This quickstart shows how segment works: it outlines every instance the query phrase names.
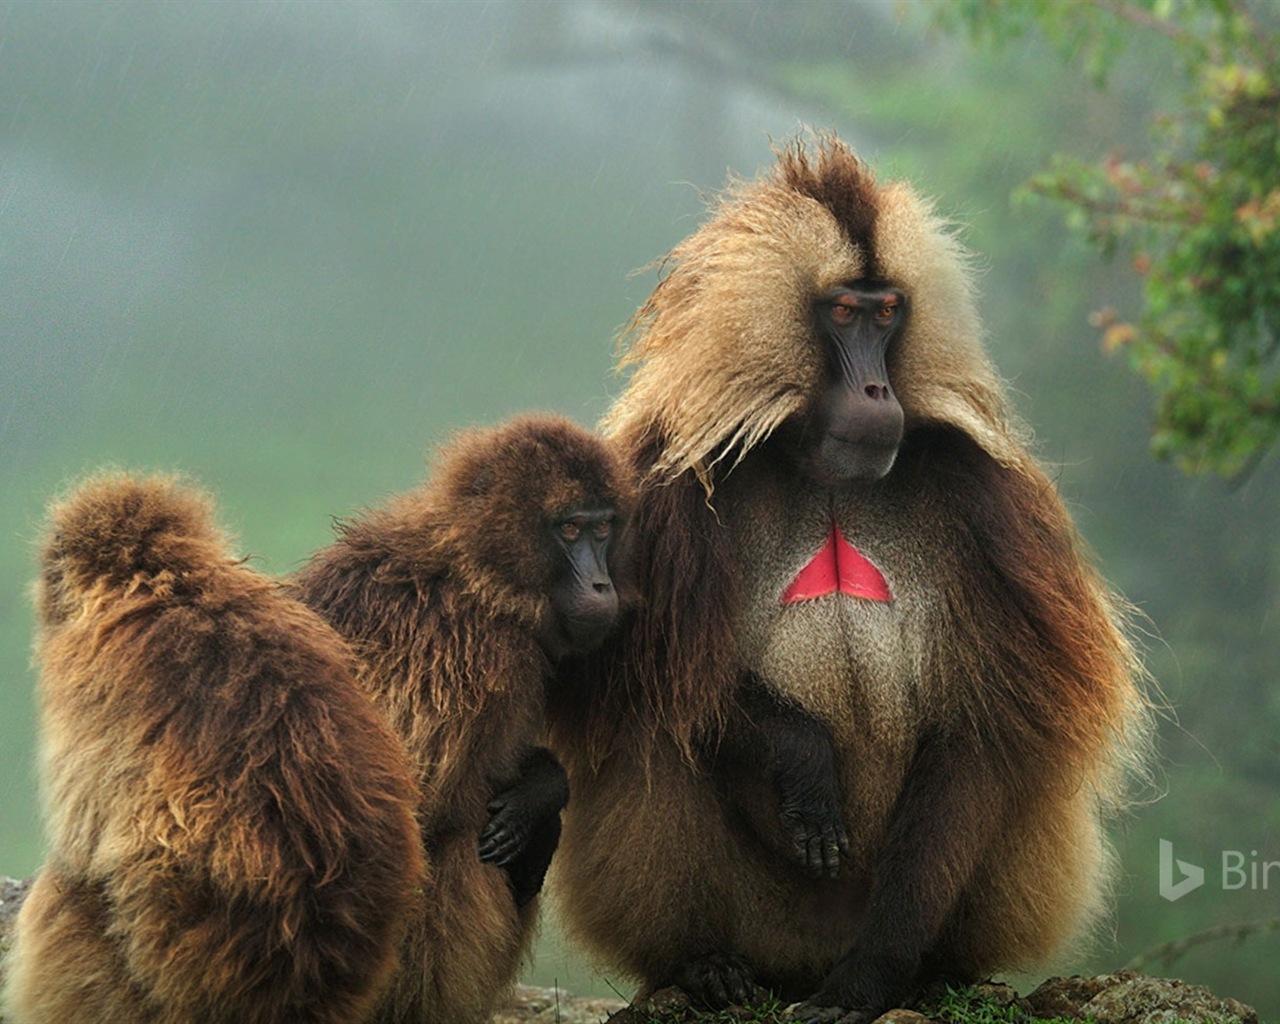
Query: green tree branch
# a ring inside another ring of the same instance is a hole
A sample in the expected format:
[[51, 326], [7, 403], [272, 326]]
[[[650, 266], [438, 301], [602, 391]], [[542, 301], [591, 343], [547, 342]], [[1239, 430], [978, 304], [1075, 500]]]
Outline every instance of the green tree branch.
[[1153, 118], [1148, 155], [1134, 160], [1115, 155], [1095, 165], [1063, 158], [1027, 185], [1027, 192], [1067, 206], [1070, 220], [1107, 259], [1124, 252], [1143, 281], [1144, 306], [1133, 317], [1099, 316], [1106, 350], [1124, 353], [1156, 397], [1153, 451], [1190, 471], [1245, 476], [1280, 440], [1280, 366], [1274, 325], [1280, 322], [1280, 62], [1276, 58], [1277, 18], [1273, 9], [1251, 0], [1085, 0], [1068, 4], [1046, 4], [1028, 0], [960, 0], [937, 13], [943, 27], [966, 31], [981, 45], [1002, 45], [1035, 27], [1102, 85], [1119, 57], [1129, 48], [1158, 46], [1175, 61], [1185, 83], [1179, 107]]

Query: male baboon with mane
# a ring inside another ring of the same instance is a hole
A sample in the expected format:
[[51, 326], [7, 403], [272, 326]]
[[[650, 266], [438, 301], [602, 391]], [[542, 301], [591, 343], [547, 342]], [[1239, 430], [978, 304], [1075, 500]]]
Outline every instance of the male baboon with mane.
[[646, 989], [677, 983], [711, 1005], [748, 999], [757, 983], [801, 1001], [802, 1020], [871, 1019], [927, 981], [976, 979], [995, 969], [1026, 967], [1053, 953], [1094, 919], [1106, 893], [1110, 857], [1101, 822], [1123, 801], [1123, 775], [1141, 758], [1146, 712], [1120, 604], [1092, 568], [1054, 486], [1029, 451], [982, 346], [978, 312], [964, 255], [926, 202], [904, 183], [883, 184], [839, 141], [824, 138], [815, 149], [790, 145], [764, 179], [734, 186], [705, 224], [671, 253], [659, 284], [635, 318], [627, 360], [635, 374], [605, 420], [605, 434], [642, 481], [633, 521], [640, 610], [559, 701], [557, 749], [573, 788], [556, 871], [569, 931]]
[[401, 954], [401, 970], [378, 1018], [384, 1024], [465, 1024], [486, 1020], [495, 1003], [513, 982], [537, 921], [537, 895], [560, 834], [560, 812], [567, 798], [563, 769], [544, 747], [546, 688], [561, 657], [593, 648], [614, 625], [620, 606], [614, 579], [620, 551], [614, 539], [630, 501], [627, 479], [602, 442], [569, 422], [555, 417], [523, 417], [493, 429], [464, 432], [439, 454], [431, 481], [341, 525], [338, 541], [317, 554], [297, 579], [297, 593], [348, 638], [363, 660], [362, 681], [407, 746], [418, 771], [420, 828], [428, 865]]
[[118, 473], [92, 479], [51, 508], [37, 588], [41, 777], [49, 855], [17, 919], [7, 992], [9, 1019], [18, 1024], [215, 1024], [350, 1024], [366, 1020], [392, 972], [409, 896], [420, 875], [421, 855], [412, 813], [413, 789], [406, 753], [355, 682], [354, 662], [344, 642], [319, 617], [229, 554], [203, 495], [168, 478], [135, 479]]

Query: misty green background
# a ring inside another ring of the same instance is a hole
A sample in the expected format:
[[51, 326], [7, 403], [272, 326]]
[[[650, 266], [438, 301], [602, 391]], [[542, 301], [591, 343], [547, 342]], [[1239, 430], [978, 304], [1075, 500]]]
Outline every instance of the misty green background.
[[[1157, 45], [1133, 52], [1103, 95], [1032, 40], [982, 55], [929, 29], [927, 3], [396, 3], [0, 3], [0, 872], [21, 875], [37, 868], [42, 851], [36, 808], [28, 582], [43, 503], [75, 477], [104, 464], [185, 471], [217, 491], [223, 516], [259, 569], [289, 573], [329, 537], [331, 518], [417, 482], [431, 444], [451, 429], [538, 407], [593, 423], [622, 385], [612, 371], [615, 332], [654, 284], [652, 262], [696, 226], [708, 190], [769, 165], [769, 147], [806, 123], [836, 129], [884, 174], [906, 175], [938, 198], [978, 253], [991, 347], [1104, 571], [1145, 613], [1149, 663], [1177, 713], [1162, 724], [1162, 798], [1138, 810], [1116, 835], [1125, 860], [1114, 928], [1095, 957], [1057, 965], [1070, 971], [1114, 967], [1146, 947], [1217, 924], [1280, 914], [1280, 868], [1269, 891], [1222, 891], [1218, 874], [1223, 849], [1280, 861], [1280, 475], [1274, 458], [1240, 486], [1186, 478], [1148, 456], [1149, 398], [1121, 361], [1103, 356], [1087, 315], [1105, 305], [1136, 312], [1137, 284], [1126, 266], [1100, 266], [1050, 207], [1011, 203], [1010, 193], [1057, 149], [1096, 159], [1117, 148], [1141, 149], [1147, 112], [1180, 92]], [[1174, 971], [1280, 1016], [1279, 937], [1195, 952]], [[580, 992], [626, 985], [595, 975], [549, 931], [530, 976]], [[1172, 904], [1157, 894], [1158, 839], [1172, 840], [1178, 857], [1207, 867], [1208, 885]]]

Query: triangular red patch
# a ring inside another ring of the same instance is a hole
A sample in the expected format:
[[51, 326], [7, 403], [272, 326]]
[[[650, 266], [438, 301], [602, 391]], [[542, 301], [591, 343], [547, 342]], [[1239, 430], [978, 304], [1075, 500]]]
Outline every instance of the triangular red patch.
[[808, 600], [838, 592], [860, 599], [888, 602], [893, 598], [881, 572], [845, 538], [834, 522], [824, 546], [800, 572], [781, 597], [781, 603], [786, 604]]

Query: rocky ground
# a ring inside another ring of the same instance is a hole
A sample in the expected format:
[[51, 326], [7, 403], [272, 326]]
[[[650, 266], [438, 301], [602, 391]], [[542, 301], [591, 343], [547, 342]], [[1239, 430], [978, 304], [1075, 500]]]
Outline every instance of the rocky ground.
[[[1256, 1010], [1235, 1000], [1219, 998], [1202, 986], [1189, 985], [1179, 980], [1154, 978], [1123, 970], [1114, 974], [1090, 977], [1051, 978], [1024, 997], [1008, 986], [996, 982], [972, 987], [966, 1007], [947, 1006], [937, 1017], [909, 1009], [894, 1009], [873, 1024], [994, 1024], [1001, 1022], [1036, 1024], [1041, 1021], [1076, 1021], [1101, 1024], [1259, 1024]], [[645, 1005], [622, 1008], [609, 1017], [608, 1024], [670, 1024], [698, 1020], [678, 989], [658, 991]], [[786, 1019], [786, 1013], [760, 1016], [757, 1011], [745, 1009], [723, 1012], [715, 1017], [715, 1024], [761, 1024]]]
[[557, 990], [519, 986], [510, 1004], [499, 1011], [492, 1017], [492, 1024], [598, 1024], [624, 1008], [626, 1004], [617, 999], [589, 998], [574, 998], [570, 994]]
[[12, 923], [33, 879], [19, 880], [0, 875], [0, 955], [7, 950]]
[[[987, 1006], [1008, 1010], [1012, 1019], [1028, 1022], [1062, 1018], [1108, 1024], [1259, 1024], [1255, 1010], [1233, 999], [1217, 997], [1206, 989], [1176, 980], [1153, 978], [1128, 971], [1109, 975], [1050, 979], [1025, 997], [1003, 984], [980, 985], [976, 993]], [[628, 1007], [617, 999], [575, 998], [561, 990], [518, 987], [510, 1004], [494, 1014], [493, 1024], [596, 1024], [607, 1019], [610, 1024], [648, 1024], [655, 1020], [670, 1022], [697, 1019], [677, 990], [663, 990], [644, 1007]], [[0, 876], [0, 958], [7, 949], [12, 922], [31, 883]], [[917, 1011], [895, 1010], [881, 1018], [881, 1024], [956, 1024], [953, 1018], [941, 1023]], [[717, 1023], [738, 1019], [744, 1023], [760, 1020], [754, 1012], [718, 1014]]]

